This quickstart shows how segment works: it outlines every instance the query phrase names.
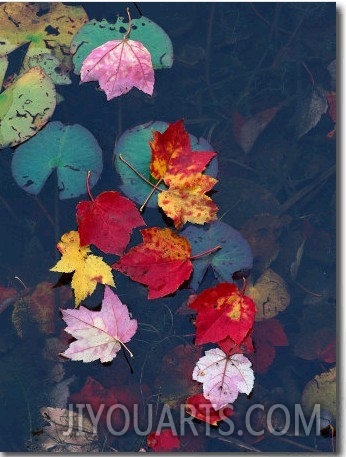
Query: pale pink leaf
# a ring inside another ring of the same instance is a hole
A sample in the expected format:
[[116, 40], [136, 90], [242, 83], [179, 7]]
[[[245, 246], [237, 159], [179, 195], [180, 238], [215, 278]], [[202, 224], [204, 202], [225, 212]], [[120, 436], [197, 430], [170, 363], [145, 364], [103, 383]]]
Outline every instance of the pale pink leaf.
[[240, 393], [244, 393], [249, 394], [253, 388], [254, 382], [254, 374], [251, 368], [251, 362], [242, 354], [235, 354], [228, 357], [219, 347], [205, 352], [205, 356], [201, 357], [198, 361], [194, 369], [192, 376], [194, 380], [203, 383], [203, 394], [205, 398], [209, 399], [214, 409], [218, 410], [230, 403], [234, 402]]
[[109, 287], [105, 287], [104, 298], [102, 302], [102, 307], [100, 311], [93, 311], [81, 305], [78, 309], [72, 309], [62, 310], [63, 318], [67, 325], [65, 331], [69, 333], [76, 339], [62, 355], [73, 360], [80, 360], [84, 362], [90, 362], [99, 359], [102, 363], [112, 361], [116, 356], [117, 352], [121, 349], [121, 345], [130, 341], [137, 329], [137, 320], [131, 319], [126, 305], [122, 304], [118, 297]]
[[109, 41], [96, 48], [87, 56], [82, 65], [80, 76], [81, 82], [98, 81], [101, 88], [106, 94], [108, 100], [126, 93], [130, 91], [133, 86], [152, 96], [154, 84], [154, 72], [151, 59], [151, 54], [141, 42], [127, 39]]

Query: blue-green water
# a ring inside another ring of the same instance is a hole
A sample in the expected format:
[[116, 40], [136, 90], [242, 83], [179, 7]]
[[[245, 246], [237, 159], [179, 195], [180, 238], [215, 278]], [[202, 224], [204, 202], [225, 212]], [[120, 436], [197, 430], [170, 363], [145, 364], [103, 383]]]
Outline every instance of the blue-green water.
[[[295, 429], [295, 405], [302, 405], [302, 394], [310, 380], [335, 368], [336, 303], [336, 233], [335, 136], [329, 135], [335, 126], [328, 112], [326, 93], [336, 91], [331, 66], [336, 56], [335, 3], [144, 3], [138, 5], [142, 14], [161, 26], [172, 40], [175, 60], [171, 69], [156, 71], [153, 97], [134, 89], [127, 94], [108, 102], [95, 83], [79, 84], [79, 77], [71, 73], [72, 85], [56, 87], [63, 99], [57, 106], [51, 119], [66, 124], [81, 124], [92, 132], [103, 151], [103, 170], [100, 180], [92, 190], [94, 197], [106, 190], [118, 190], [121, 180], [114, 167], [114, 149], [117, 139], [129, 128], [154, 120], [172, 123], [182, 118], [190, 134], [207, 139], [218, 154], [218, 182], [211, 196], [219, 208], [218, 217], [242, 233], [252, 247], [254, 264], [249, 280], [255, 283], [268, 268], [281, 277], [290, 295], [289, 305], [273, 317], [281, 326], [287, 338], [286, 346], [276, 342], [275, 354], [271, 357], [273, 347], [255, 325], [255, 387], [250, 395], [241, 394], [234, 403], [233, 434], [227, 421], [210, 429], [196, 418], [185, 434], [181, 429], [181, 406], [193, 392], [192, 370], [198, 357], [192, 351], [195, 329], [192, 315], [183, 307], [192, 291], [187, 283], [174, 295], [155, 300], [147, 300], [147, 288], [114, 271], [116, 292], [139, 323], [139, 330], [129, 345], [135, 357], [129, 361], [122, 350], [110, 364], [63, 361], [58, 354], [66, 349], [65, 329], [58, 307], [73, 308], [73, 299], [62, 305], [57, 295], [52, 328], [43, 332], [28, 305], [30, 289], [45, 280], [55, 284], [60, 276], [48, 270], [61, 258], [55, 247], [63, 233], [76, 229], [75, 206], [88, 195], [69, 200], [58, 200], [55, 176], [50, 177], [37, 198], [19, 189], [11, 174], [12, 147], [1, 150], [0, 193], [0, 286], [17, 289], [19, 296], [1, 313], [0, 358], [1, 431], [0, 450], [5, 452], [42, 451], [47, 443], [47, 424], [39, 410], [44, 407], [72, 408], [92, 400], [77, 395], [90, 377], [103, 387], [91, 398], [110, 403], [112, 398], [129, 407], [139, 404], [139, 433], [131, 426], [127, 432], [118, 436], [103, 426], [93, 444], [99, 451], [109, 452], [113, 450], [137, 452], [141, 448], [148, 450], [147, 435], [164, 421], [178, 430], [181, 452], [255, 451], [278, 452], [331, 451], [335, 450], [335, 381], [331, 375], [328, 398], [323, 386], [317, 397], [321, 400], [324, 431], [316, 436], [315, 426], [307, 433]], [[84, 3], [83, 7], [91, 19], [114, 21], [130, 7], [133, 18], [139, 14], [135, 4], [109, 3]], [[168, 220], [155, 208], [146, 208], [143, 215], [148, 226], [166, 227]], [[104, 289], [98, 285], [96, 292], [84, 303], [94, 309], [101, 304]], [[20, 48], [10, 59], [9, 75], [20, 66], [25, 50]], [[51, 446], [62, 452], [73, 451], [56, 431]], [[199, 292], [218, 283], [212, 272], [208, 271]], [[132, 247], [142, 241], [136, 229], [130, 242]], [[288, 427], [283, 434], [272, 433], [268, 426], [272, 421], [277, 432]], [[251, 417], [250, 429], [247, 414], [254, 405], [259, 406]], [[269, 301], [266, 295], [259, 298], [260, 306]], [[103, 256], [110, 263], [115, 263], [116, 256]], [[251, 430], [264, 430], [263, 435], [250, 434]], [[203, 345], [204, 351], [216, 345]], [[165, 404], [169, 409], [164, 418]], [[280, 296], [273, 301], [278, 306]]]

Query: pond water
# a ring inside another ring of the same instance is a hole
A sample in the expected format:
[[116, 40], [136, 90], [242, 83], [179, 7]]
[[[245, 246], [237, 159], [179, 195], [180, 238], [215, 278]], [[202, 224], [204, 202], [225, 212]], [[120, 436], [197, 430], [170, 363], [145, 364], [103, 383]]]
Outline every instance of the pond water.
[[[103, 172], [91, 191], [93, 198], [105, 191], [121, 191], [123, 182], [114, 164], [118, 144], [126, 130], [155, 120], [170, 124], [182, 119], [189, 134], [206, 140], [218, 156], [213, 169], [206, 170], [218, 180], [209, 195], [218, 207], [217, 218], [240, 233], [252, 250], [253, 264], [250, 272], [245, 261], [234, 281], [240, 291], [246, 283], [245, 296], [251, 296], [257, 307], [255, 322], [248, 330], [254, 348], [239, 346], [252, 363], [255, 382], [250, 394], [240, 393], [233, 405], [233, 414], [214, 425], [188, 415], [184, 406], [188, 397], [202, 392], [202, 384], [191, 379], [197, 360], [217, 343], [196, 344], [196, 314], [187, 304], [190, 296], [220, 283], [209, 266], [197, 291], [184, 276], [172, 294], [148, 300], [148, 287], [113, 269], [115, 292], [138, 323], [138, 330], [126, 345], [133, 357], [123, 347], [112, 361], [72, 361], [59, 356], [73, 340], [66, 329], [60, 309], [73, 310], [75, 301], [71, 291], [71, 275], [49, 271], [62, 258], [56, 247], [64, 233], [77, 230], [76, 204], [90, 200], [86, 191], [77, 198], [59, 199], [55, 172], [50, 176], [36, 196], [22, 189], [12, 175], [12, 160], [21, 146], [4, 147], [0, 156], [0, 287], [1, 294], [0, 377], [0, 450], [7, 452], [60, 452], [166, 450], [185, 452], [279, 452], [335, 451], [336, 447], [336, 179], [335, 98], [336, 18], [335, 3], [139, 3], [80, 3], [89, 20], [115, 22], [118, 16], [125, 16], [128, 5], [133, 19], [143, 15], [160, 26], [171, 39], [174, 55], [172, 68], [155, 70], [155, 83], [152, 97], [137, 89], [108, 101], [96, 82], [80, 83], [80, 76], [70, 71], [71, 84], [55, 86], [60, 99], [45, 128], [57, 120], [65, 125], [79, 124], [91, 132], [102, 151]], [[175, 229], [172, 221], [156, 204], [148, 204], [141, 214], [147, 226]], [[18, 74], [29, 48], [27, 37], [10, 55], [5, 79], [9, 88], [11, 74]], [[94, 292], [81, 303], [94, 311], [100, 310], [105, 286], [98, 284]], [[38, 155], [26, 165], [42, 169], [45, 155], [56, 146], [53, 141], [39, 151], [40, 139], [35, 147]], [[92, 245], [93, 254], [100, 255], [110, 266], [120, 259], [118, 255], [106, 254]], [[52, 40], [62, 32], [55, 24], [58, 14], [47, 22]], [[140, 228], [136, 227], [126, 251], [142, 242]], [[98, 414], [96, 436], [90, 431], [90, 411]], [[163, 429], [173, 430], [172, 435], [147, 438], [151, 432]], [[49, 16], [52, 3], [42, 3], [38, 18]], [[73, 411], [89, 419], [89, 423], [73, 421]], [[171, 276], [172, 283], [180, 272], [178, 267]], [[2, 4], [1, 22], [6, 15]], [[66, 433], [72, 422], [72, 433]]]

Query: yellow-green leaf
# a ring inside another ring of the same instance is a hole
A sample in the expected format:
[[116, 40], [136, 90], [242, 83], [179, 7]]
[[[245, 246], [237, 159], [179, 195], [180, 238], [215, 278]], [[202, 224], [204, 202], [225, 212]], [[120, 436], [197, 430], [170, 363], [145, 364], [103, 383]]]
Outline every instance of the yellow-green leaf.
[[0, 148], [4, 148], [10, 146], [14, 146], [23, 142], [34, 135], [40, 129], [44, 126], [52, 115], [56, 105], [56, 94], [55, 87], [52, 81], [40, 67], [34, 67], [20, 77], [0, 95]]
[[[72, 69], [72, 62], [69, 50], [72, 39], [75, 34], [88, 20], [87, 14], [81, 6], [68, 6], [58, 2], [46, 3], [42, 4], [38, 3], [20, 2], [4, 2], [0, 7], [0, 56], [6, 55], [26, 43], [30, 43], [28, 50], [28, 57], [38, 53], [42, 53], [42, 49], [55, 56], [68, 67]], [[35, 52], [34, 48], [38, 48], [40, 52]]]

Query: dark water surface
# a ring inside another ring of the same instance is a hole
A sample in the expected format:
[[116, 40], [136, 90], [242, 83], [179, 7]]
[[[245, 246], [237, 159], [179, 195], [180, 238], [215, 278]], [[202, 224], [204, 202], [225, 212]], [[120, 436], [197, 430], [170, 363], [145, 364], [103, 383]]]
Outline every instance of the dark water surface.
[[[268, 268], [277, 274], [290, 295], [289, 306], [271, 317], [287, 337], [279, 336], [264, 316], [254, 327], [255, 386], [251, 395], [240, 394], [234, 404], [233, 433], [227, 433], [231, 424], [225, 421], [209, 430], [202, 421], [193, 420], [198, 436], [180, 431], [180, 452], [227, 452], [244, 451], [279, 452], [332, 451], [336, 449], [335, 382], [332, 370], [335, 366], [336, 309], [336, 224], [335, 137], [327, 97], [335, 91], [335, 75], [332, 69], [336, 56], [335, 3], [138, 3], [141, 13], [161, 26], [173, 41], [174, 63], [171, 69], [156, 71], [153, 97], [134, 89], [127, 94], [108, 102], [95, 83], [79, 84], [79, 76], [71, 75], [72, 85], [56, 87], [63, 100], [58, 105], [51, 120], [83, 125], [93, 133], [103, 150], [103, 172], [92, 192], [95, 197], [104, 190], [118, 190], [121, 180], [114, 167], [113, 151], [117, 139], [128, 128], [153, 120], [172, 122], [183, 119], [190, 134], [207, 139], [218, 154], [218, 181], [212, 196], [219, 208], [218, 217], [242, 233], [252, 247], [254, 264], [249, 281], [255, 283]], [[76, 229], [75, 205], [87, 195], [71, 200], [58, 200], [55, 176], [51, 176], [37, 198], [20, 189], [11, 175], [11, 161], [14, 149], [1, 150], [0, 187], [0, 286], [18, 290], [18, 301], [7, 306], [1, 302], [0, 363], [0, 450], [9, 452], [42, 451], [47, 423], [39, 412], [42, 407], [60, 407], [98, 401], [139, 405], [139, 428], [147, 433], [137, 434], [132, 426], [122, 436], [116, 436], [104, 427], [99, 432], [96, 448], [103, 452], [148, 450], [147, 435], [158, 427], [165, 404], [179, 433], [181, 406], [194, 391], [191, 376], [197, 356], [193, 345], [195, 332], [192, 316], [184, 305], [192, 291], [185, 287], [173, 295], [156, 300], [147, 300], [147, 288], [114, 271], [116, 292], [139, 323], [139, 330], [129, 345], [135, 357], [130, 360], [122, 350], [110, 364], [64, 361], [57, 355], [67, 348], [65, 325], [58, 310], [61, 296], [55, 295], [54, 316], [48, 329], [37, 323], [27, 303], [33, 288], [45, 281], [55, 284], [60, 276], [48, 270], [61, 258], [55, 246], [65, 232]], [[328, 379], [326, 387], [320, 379], [313, 381], [324, 420], [317, 435], [315, 424], [307, 434], [293, 417], [303, 403], [302, 397], [308, 383], [321, 374]], [[90, 19], [114, 21], [130, 7], [133, 17], [139, 17], [135, 4], [111, 3], [82, 3]], [[157, 209], [148, 208], [142, 213], [148, 226], [165, 227], [167, 221]], [[103, 287], [99, 287], [84, 303], [94, 309], [103, 301]], [[218, 283], [212, 272], [208, 271], [200, 291]], [[72, 452], [66, 443], [57, 436], [55, 446], [59, 452]], [[22, 58], [18, 51], [10, 60], [14, 73]], [[132, 237], [131, 246], [142, 241], [137, 229]], [[262, 295], [258, 302], [264, 307], [270, 297]], [[49, 302], [47, 290], [39, 306]], [[75, 303], [71, 299], [63, 307], [72, 309]], [[109, 263], [115, 263], [115, 256], [104, 256]], [[249, 407], [253, 410], [249, 427]], [[89, 378], [88, 387], [79, 395]], [[255, 436], [250, 430], [263, 431]], [[216, 345], [204, 345], [203, 351]]]

